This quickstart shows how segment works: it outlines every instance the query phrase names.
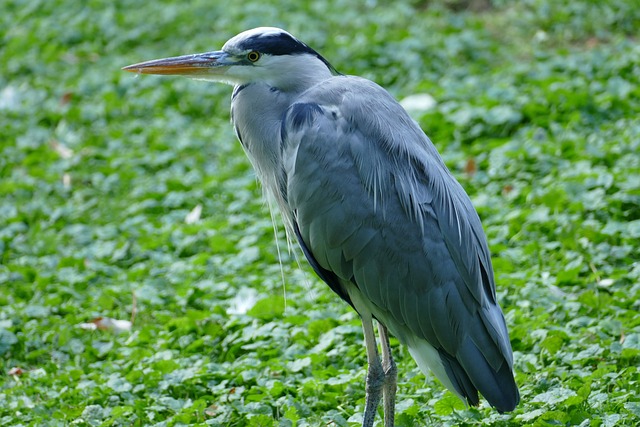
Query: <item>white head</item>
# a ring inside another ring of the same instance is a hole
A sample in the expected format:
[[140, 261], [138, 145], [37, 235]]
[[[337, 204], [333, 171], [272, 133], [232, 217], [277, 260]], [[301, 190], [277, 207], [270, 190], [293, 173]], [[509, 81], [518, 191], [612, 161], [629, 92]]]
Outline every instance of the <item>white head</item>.
[[149, 61], [128, 66], [123, 70], [148, 74], [168, 74], [183, 75], [193, 78], [227, 83], [234, 85], [241, 85], [256, 82], [262, 82], [282, 90], [302, 90], [335, 74], [335, 69], [317, 52], [282, 29], [271, 27], [260, 27], [240, 33], [226, 42], [220, 51], [188, 55]]

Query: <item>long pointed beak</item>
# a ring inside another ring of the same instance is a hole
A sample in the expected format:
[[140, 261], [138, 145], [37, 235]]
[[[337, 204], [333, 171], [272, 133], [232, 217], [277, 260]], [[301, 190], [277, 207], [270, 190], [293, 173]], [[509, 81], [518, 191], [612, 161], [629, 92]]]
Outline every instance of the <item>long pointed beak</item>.
[[130, 65], [122, 68], [123, 70], [136, 73], [149, 74], [198, 76], [203, 75], [222, 74], [227, 67], [233, 63], [227, 60], [229, 56], [224, 50], [204, 53], [185, 55], [181, 56], [152, 60]]

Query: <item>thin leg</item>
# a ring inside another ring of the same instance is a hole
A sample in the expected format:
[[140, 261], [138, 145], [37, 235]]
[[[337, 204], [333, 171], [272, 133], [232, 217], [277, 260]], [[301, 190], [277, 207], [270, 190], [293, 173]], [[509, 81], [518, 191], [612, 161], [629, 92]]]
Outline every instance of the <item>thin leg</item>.
[[382, 324], [378, 322], [378, 326], [382, 351], [382, 367], [384, 371], [383, 398], [384, 396], [384, 427], [394, 427], [395, 400], [397, 384], [397, 368], [392, 356], [387, 328]]
[[361, 315], [363, 326], [368, 363], [368, 367], [365, 390], [366, 392], [364, 417], [362, 427], [373, 427], [377, 407], [381, 399], [383, 392], [383, 385], [385, 381], [385, 374], [378, 356], [378, 352], [373, 327], [372, 318], [370, 314]]

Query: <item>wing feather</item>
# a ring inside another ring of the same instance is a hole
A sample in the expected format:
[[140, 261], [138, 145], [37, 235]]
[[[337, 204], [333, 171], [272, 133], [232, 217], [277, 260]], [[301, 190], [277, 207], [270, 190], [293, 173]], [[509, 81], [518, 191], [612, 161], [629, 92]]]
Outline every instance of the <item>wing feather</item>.
[[509, 410], [520, 399], [512, 374], [512, 355], [504, 318], [496, 301], [494, 280], [489, 252], [480, 221], [466, 193], [449, 172], [431, 142], [388, 93], [373, 83], [363, 79], [342, 76], [331, 79], [312, 89], [291, 107], [283, 122], [283, 154], [286, 165], [288, 202], [295, 212], [299, 229], [298, 237], [319, 266], [337, 277], [344, 293], [351, 286], [363, 296], [374, 316], [405, 344], [411, 346], [414, 340], [425, 340], [437, 350], [449, 384], [472, 404], [477, 403], [478, 389], [498, 410]]

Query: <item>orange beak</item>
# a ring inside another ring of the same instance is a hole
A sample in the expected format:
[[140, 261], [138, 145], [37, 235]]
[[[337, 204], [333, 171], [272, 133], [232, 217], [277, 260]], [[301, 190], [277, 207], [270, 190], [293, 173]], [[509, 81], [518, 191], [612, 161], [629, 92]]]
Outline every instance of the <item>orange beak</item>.
[[197, 76], [223, 74], [229, 65], [234, 63], [228, 60], [229, 54], [223, 51], [214, 51], [205, 53], [185, 55], [181, 56], [152, 60], [131, 65], [121, 68], [125, 71], [144, 74], [173, 75]]

